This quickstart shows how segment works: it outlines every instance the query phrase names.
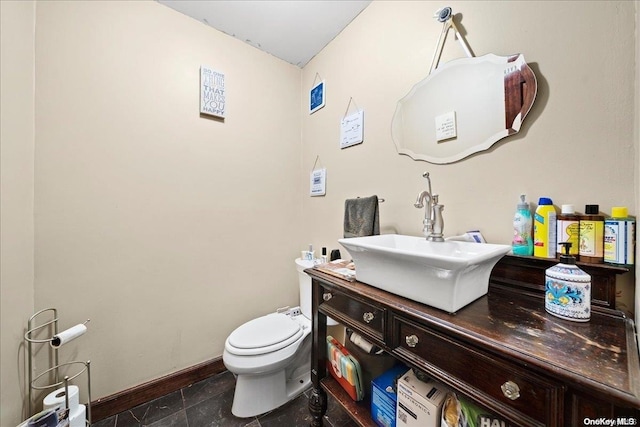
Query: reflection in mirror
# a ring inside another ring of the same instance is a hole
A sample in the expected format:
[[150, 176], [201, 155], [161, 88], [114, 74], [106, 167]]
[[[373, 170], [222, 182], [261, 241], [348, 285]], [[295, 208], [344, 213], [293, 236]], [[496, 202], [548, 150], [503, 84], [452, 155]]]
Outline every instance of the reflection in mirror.
[[455, 162], [477, 152], [485, 150], [501, 139], [518, 132], [535, 99], [537, 84], [535, 76], [521, 54], [505, 57], [490, 54], [480, 57], [464, 58], [451, 61], [441, 65], [426, 78], [416, 84], [406, 96], [399, 101], [392, 122], [392, 137], [399, 153], [412, 158], [438, 164], [443, 164]]

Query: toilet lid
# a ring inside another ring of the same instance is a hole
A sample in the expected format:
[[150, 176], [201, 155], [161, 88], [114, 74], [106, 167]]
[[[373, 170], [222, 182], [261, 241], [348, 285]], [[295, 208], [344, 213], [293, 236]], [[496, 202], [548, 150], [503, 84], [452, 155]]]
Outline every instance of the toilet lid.
[[280, 313], [273, 313], [254, 319], [242, 325], [232, 332], [228, 339], [228, 343], [233, 347], [243, 353], [258, 354], [267, 352], [276, 351], [296, 341], [303, 333], [300, 324], [284, 314]]

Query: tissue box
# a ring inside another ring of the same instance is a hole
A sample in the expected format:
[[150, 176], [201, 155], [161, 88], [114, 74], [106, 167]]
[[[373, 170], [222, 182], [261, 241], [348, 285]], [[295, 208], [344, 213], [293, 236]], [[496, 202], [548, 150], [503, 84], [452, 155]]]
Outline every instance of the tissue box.
[[435, 381], [424, 382], [418, 379], [411, 370], [401, 377], [398, 383], [398, 392], [396, 418], [396, 425], [399, 427], [411, 426], [409, 427], [439, 427], [440, 425], [442, 406], [446, 396], [449, 391], [445, 386]]
[[402, 375], [406, 373], [408, 368], [404, 364], [400, 364], [388, 370], [381, 375], [375, 378], [371, 382], [371, 417], [376, 424], [381, 427], [396, 427], [396, 421], [397, 387], [397, 381]]

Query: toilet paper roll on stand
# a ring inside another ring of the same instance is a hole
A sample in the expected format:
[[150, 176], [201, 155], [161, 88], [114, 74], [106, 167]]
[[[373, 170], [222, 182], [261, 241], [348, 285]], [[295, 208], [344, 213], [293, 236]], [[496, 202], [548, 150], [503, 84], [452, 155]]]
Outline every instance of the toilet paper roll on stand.
[[76, 325], [59, 333], [52, 337], [50, 344], [52, 348], [58, 348], [63, 345], [75, 339], [84, 334], [87, 330], [86, 323], [91, 320], [87, 320], [85, 323]]
[[53, 409], [66, 408], [66, 398], [68, 396], [70, 413], [73, 414], [77, 409], [79, 405], [79, 387], [71, 384], [68, 388], [68, 395], [64, 387], [57, 389], [46, 396], [43, 401], [43, 409]]
[[71, 384], [68, 388], [68, 394], [64, 387], [58, 389], [48, 394], [43, 401], [43, 408], [46, 410], [53, 410], [58, 411], [62, 408], [66, 408], [66, 398], [68, 395], [69, 405], [69, 412], [68, 416], [69, 422], [69, 427], [84, 427], [86, 420], [86, 406], [82, 404], [79, 404], [79, 387]]

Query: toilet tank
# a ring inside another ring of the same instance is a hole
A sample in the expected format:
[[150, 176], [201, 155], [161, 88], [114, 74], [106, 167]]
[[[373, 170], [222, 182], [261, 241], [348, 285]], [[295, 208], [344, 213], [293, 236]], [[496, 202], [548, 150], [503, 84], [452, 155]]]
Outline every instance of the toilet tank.
[[300, 305], [301, 312], [306, 318], [311, 319], [312, 315], [311, 311], [312, 299], [312, 292], [311, 277], [304, 273], [305, 269], [313, 267], [313, 261], [305, 260], [298, 258], [295, 261], [298, 274], [299, 287]]

